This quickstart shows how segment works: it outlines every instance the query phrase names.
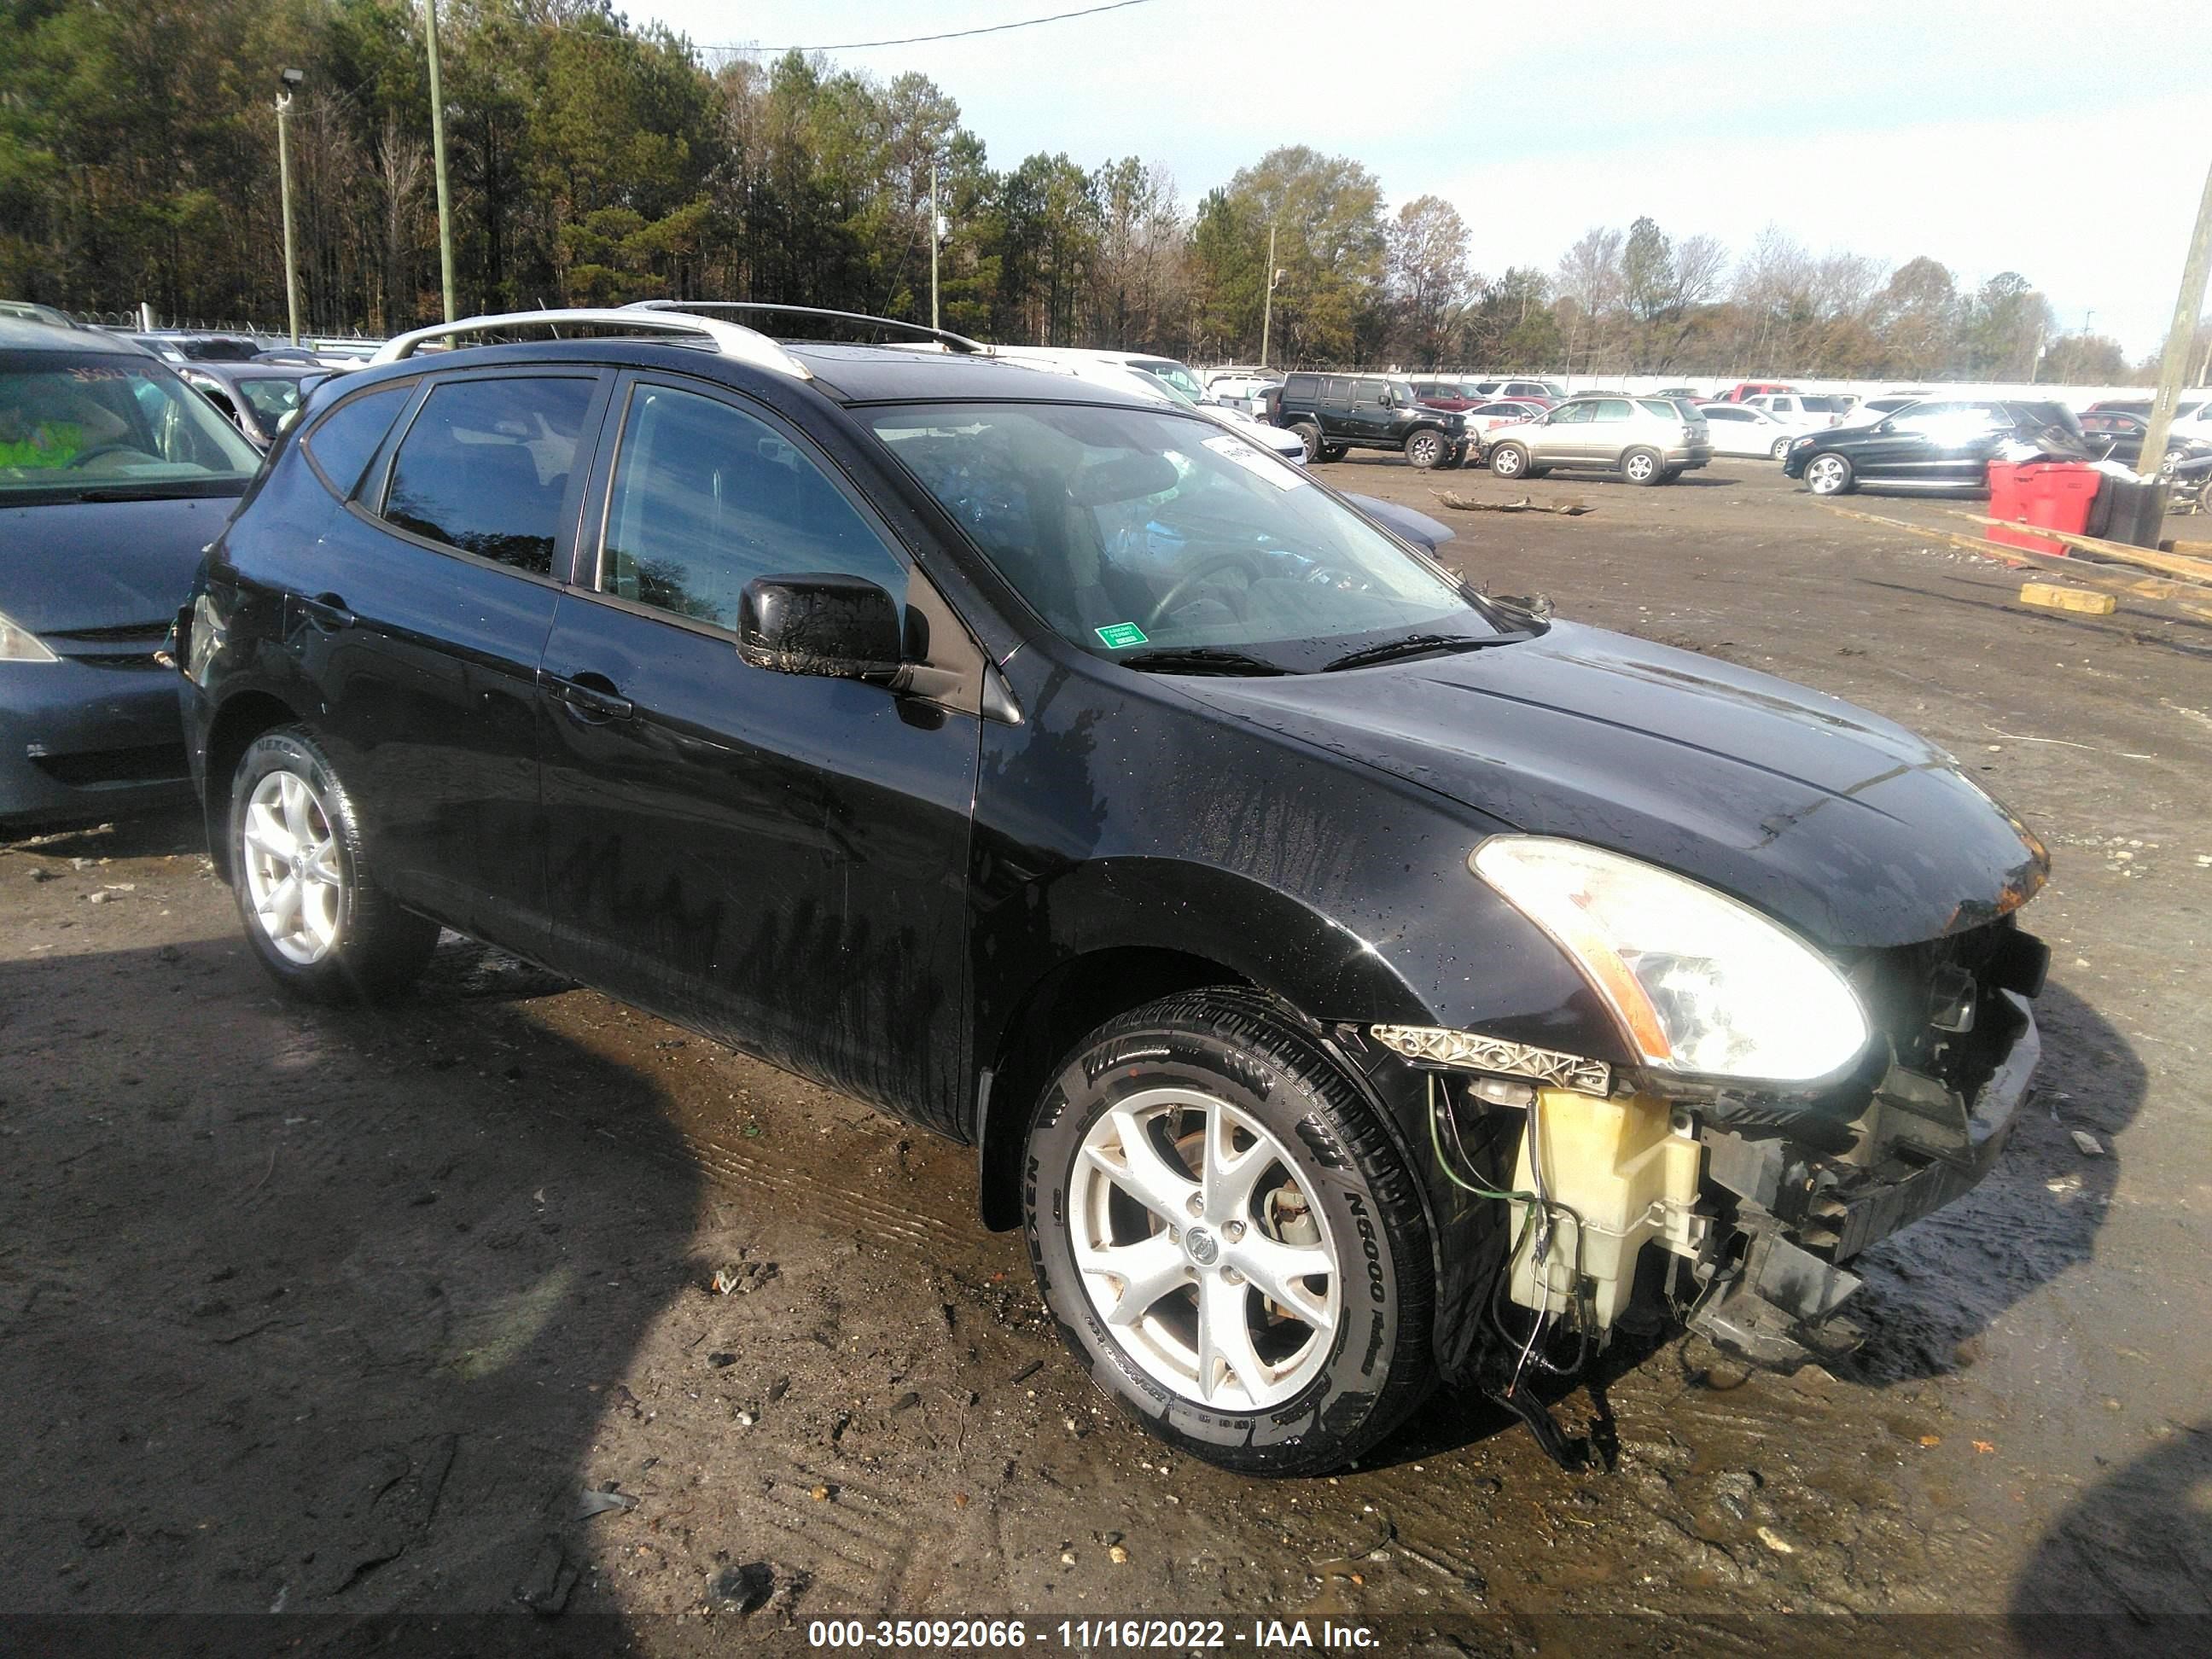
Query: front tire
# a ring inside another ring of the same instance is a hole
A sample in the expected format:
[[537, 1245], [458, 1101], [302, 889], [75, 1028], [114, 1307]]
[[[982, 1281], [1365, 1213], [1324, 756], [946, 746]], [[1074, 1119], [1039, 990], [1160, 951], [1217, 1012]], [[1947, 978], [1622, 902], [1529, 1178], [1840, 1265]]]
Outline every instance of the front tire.
[[1438, 468], [1448, 453], [1448, 446], [1440, 434], [1425, 430], [1412, 434], [1404, 442], [1403, 452], [1409, 463], [1418, 470], [1426, 471]]
[[234, 896], [249, 943], [264, 967], [289, 991], [308, 1000], [337, 1005], [386, 1000], [406, 988], [426, 966], [441, 931], [436, 924], [399, 908], [374, 884], [353, 800], [307, 728], [296, 726], [267, 732], [248, 746], [233, 776], [229, 848]]
[[1530, 457], [1527, 449], [1518, 443], [1508, 441], [1493, 445], [1489, 454], [1489, 468], [1495, 477], [1510, 479], [1518, 477], [1528, 471]]
[[1164, 999], [1110, 1023], [1088, 1038], [1048, 1087], [1029, 1139], [1025, 1199], [1029, 1242], [1041, 1291], [1069, 1347], [1098, 1385], [1160, 1438], [1193, 1455], [1243, 1474], [1304, 1475], [1341, 1466], [1393, 1430], [1433, 1386], [1430, 1329], [1433, 1291], [1426, 1224], [1416, 1184], [1351, 1075], [1287, 1010], [1254, 992], [1214, 988]]
[[1348, 445], [1325, 443], [1321, 447], [1319, 459], [1324, 463], [1334, 463], [1342, 461], [1348, 453]]
[[1813, 457], [1806, 465], [1803, 474], [1808, 490], [1816, 496], [1838, 495], [1850, 493], [1855, 485], [1855, 476], [1850, 463], [1842, 456], [1830, 453], [1822, 453]]

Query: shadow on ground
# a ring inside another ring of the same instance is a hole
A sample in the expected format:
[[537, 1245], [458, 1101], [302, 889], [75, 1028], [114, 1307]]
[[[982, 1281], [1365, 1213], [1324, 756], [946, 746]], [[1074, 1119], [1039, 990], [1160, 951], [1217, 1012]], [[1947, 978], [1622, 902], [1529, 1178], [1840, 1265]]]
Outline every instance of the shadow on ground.
[[2031, 1553], [2015, 1581], [2009, 1607], [2013, 1633], [2022, 1646], [2037, 1654], [2169, 1651], [2163, 1638], [2202, 1654], [2212, 1638], [2212, 1419], [2171, 1429], [2149, 1449], [2091, 1488], [2057, 1521]]
[[[619, 1382], [642, 1333], [696, 1275], [689, 1258], [702, 1184], [650, 1084], [485, 1003], [408, 1002], [385, 1012], [309, 1009], [279, 997], [234, 938], [0, 964], [0, 1392], [12, 1405], [0, 1484], [11, 1496], [0, 1525], [0, 1604], [12, 1613], [486, 1612], [592, 1599], [577, 1576], [591, 1555], [584, 1489], [635, 1471], [599, 1468], [592, 1453], [604, 1419], [641, 1409]], [[589, 1133], [592, 1118], [625, 1119], [619, 1141]]]

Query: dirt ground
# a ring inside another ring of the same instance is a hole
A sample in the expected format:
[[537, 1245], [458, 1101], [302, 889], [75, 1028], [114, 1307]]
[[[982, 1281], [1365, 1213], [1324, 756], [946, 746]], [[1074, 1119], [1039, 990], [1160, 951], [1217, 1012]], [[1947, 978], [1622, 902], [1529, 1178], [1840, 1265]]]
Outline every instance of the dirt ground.
[[[450, 936], [421, 994], [382, 1012], [331, 1012], [286, 1002], [250, 958], [188, 815], [0, 849], [0, 1391], [14, 1425], [0, 1453], [0, 1611], [511, 1614], [662, 1651], [709, 1632], [758, 1644], [828, 1615], [984, 1613], [1490, 1615], [1527, 1650], [1559, 1615], [1637, 1613], [1691, 1620], [1701, 1646], [1768, 1647], [1756, 1618], [1784, 1611], [1972, 1614], [1996, 1646], [2079, 1651], [2063, 1614], [2212, 1615], [2212, 1132], [2203, 1018], [2212, 934], [2212, 628], [2132, 604], [2105, 620], [2023, 609], [2018, 574], [1822, 511], [1766, 463], [1723, 461], [1670, 489], [1413, 473], [1394, 457], [1334, 466], [1332, 482], [1434, 509], [1435, 490], [1589, 502], [1584, 517], [1455, 513], [1456, 562], [1500, 592], [1547, 592], [1564, 614], [1725, 657], [1827, 690], [1933, 735], [2044, 834], [2057, 869], [2025, 920], [2054, 947], [2041, 1083], [2000, 1170], [1982, 1189], [1874, 1253], [1863, 1355], [1832, 1375], [1747, 1378], [1706, 1349], [1668, 1347], [1612, 1385], [1618, 1467], [1568, 1476], [1480, 1403], [1441, 1396], [1364, 1468], [1331, 1480], [1256, 1485], [1162, 1452], [1081, 1381], [1044, 1325], [1019, 1241], [976, 1224], [971, 1154]], [[1929, 503], [1865, 504], [1936, 522]]]

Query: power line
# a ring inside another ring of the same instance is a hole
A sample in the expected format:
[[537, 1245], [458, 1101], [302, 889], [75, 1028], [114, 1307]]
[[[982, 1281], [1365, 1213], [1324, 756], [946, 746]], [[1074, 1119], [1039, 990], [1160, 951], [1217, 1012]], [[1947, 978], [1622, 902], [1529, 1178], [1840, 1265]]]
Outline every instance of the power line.
[[941, 41], [1007, 32], [1118, 10], [1150, 3], [1150, 0], [1111, 0], [1111, 3], [994, 25], [916, 36], [814, 46], [768, 47], [744, 46], [702, 46], [696, 50], [706, 52], [780, 56], [793, 51], [803, 53], [841, 52]]

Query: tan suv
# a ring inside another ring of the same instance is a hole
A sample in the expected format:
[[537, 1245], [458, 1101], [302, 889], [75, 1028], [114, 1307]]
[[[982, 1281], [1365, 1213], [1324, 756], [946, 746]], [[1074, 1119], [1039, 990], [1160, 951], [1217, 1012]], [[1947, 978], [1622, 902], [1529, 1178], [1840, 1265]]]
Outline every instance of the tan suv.
[[1671, 482], [1684, 471], [1705, 466], [1713, 454], [1707, 422], [1692, 404], [1658, 398], [1595, 397], [1571, 398], [1534, 422], [1516, 425], [1487, 448], [1487, 460], [1492, 472], [1500, 478], [1539, 477], [1553, 469], [1614, 471], [1633, 484], [1650, 485]]

